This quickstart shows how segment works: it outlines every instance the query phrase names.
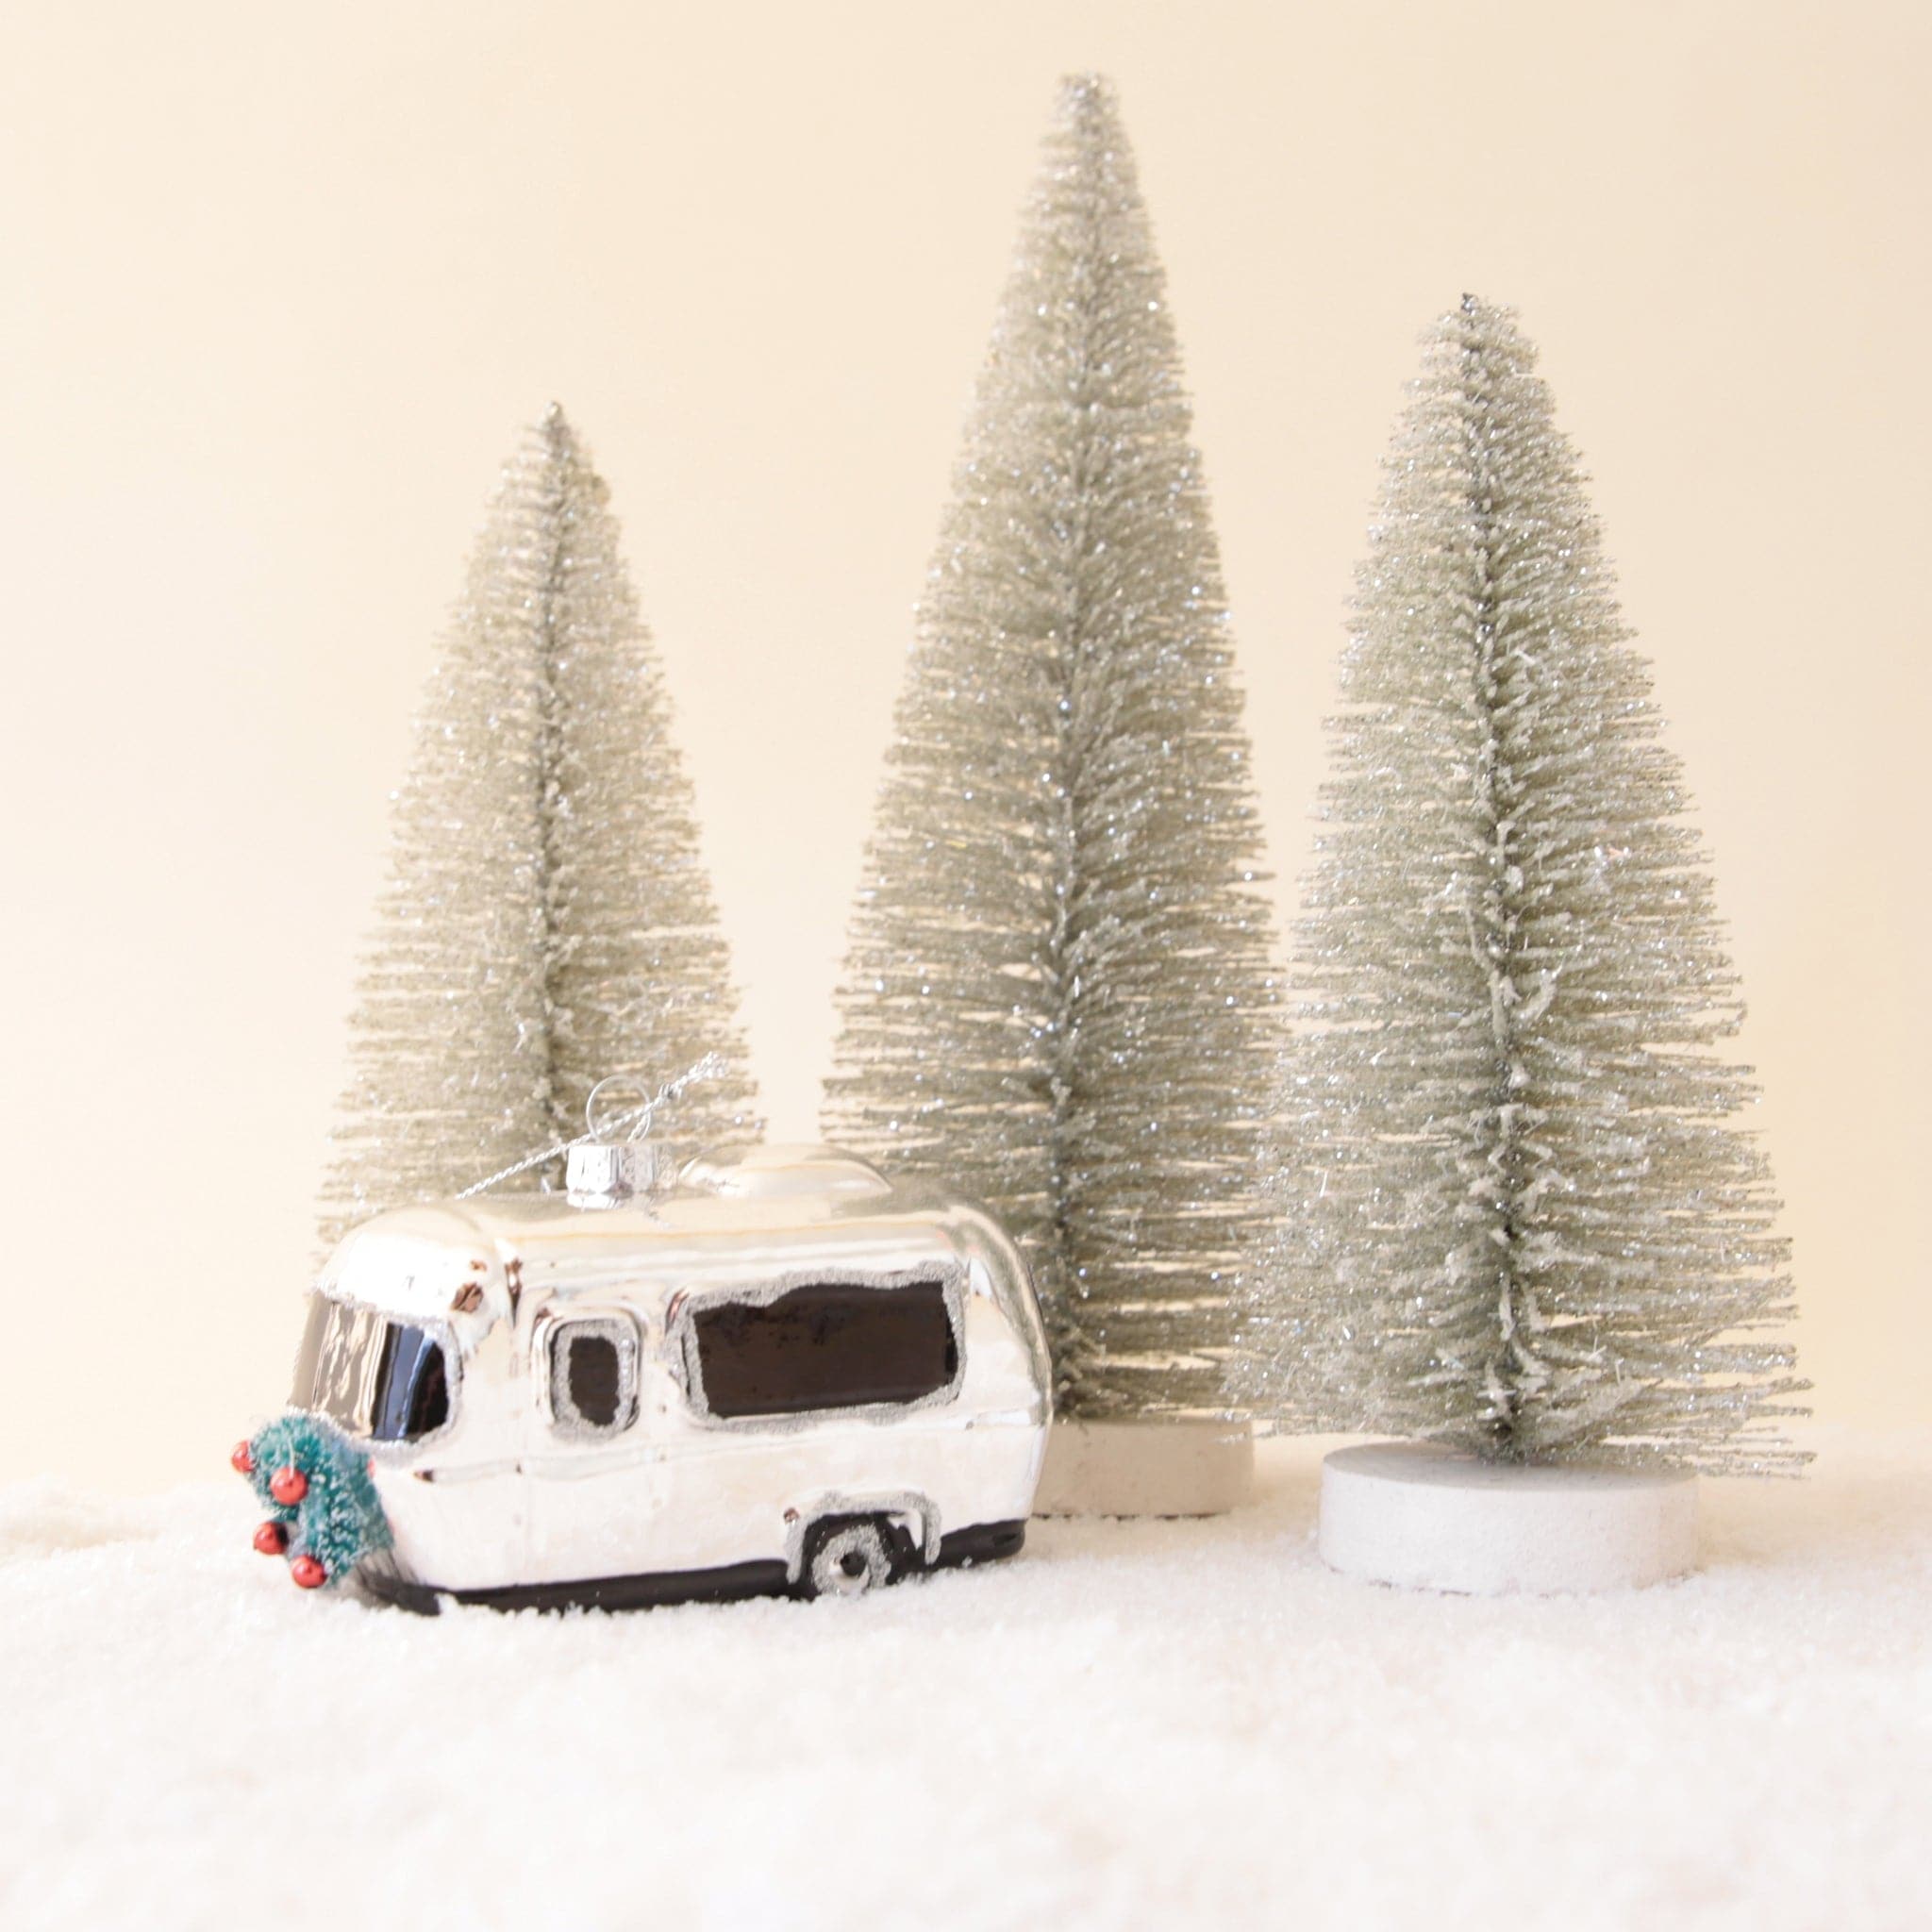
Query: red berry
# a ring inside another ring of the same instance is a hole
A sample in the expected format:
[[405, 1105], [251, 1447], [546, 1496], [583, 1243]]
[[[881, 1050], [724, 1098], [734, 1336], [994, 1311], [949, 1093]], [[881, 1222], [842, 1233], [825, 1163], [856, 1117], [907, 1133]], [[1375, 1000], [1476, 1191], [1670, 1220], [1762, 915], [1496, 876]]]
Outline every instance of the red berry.
[[255, 1465], [248, 1441], [244, 1440], [237, 1442], [231, 1452], [230, 1458], [231, 1467], [243, 1475], [252, 1474]]
[[271, 1478], [269, 1487], [272, 1495], [275, 1501], [287, 1507], [292, 1507], [300, 1503], [308, 1491], [308, 1476], [299, 1469], [289, 1464], [277, 1470]]
[[291, 1575], [297, 1586], [305, 1590], [315, 1590], [326, 1581], [326, 1572], [323, 1564], [313, 1556], [302, 1555], [293, 1559], [290, 1566]]
[[286, 1526], [276, 1521], [266, 1521], [254, 1532], [253, 1546], [259, 1553], [271, 1556], [279, 1556], [285, 1552], [289, 1541]]

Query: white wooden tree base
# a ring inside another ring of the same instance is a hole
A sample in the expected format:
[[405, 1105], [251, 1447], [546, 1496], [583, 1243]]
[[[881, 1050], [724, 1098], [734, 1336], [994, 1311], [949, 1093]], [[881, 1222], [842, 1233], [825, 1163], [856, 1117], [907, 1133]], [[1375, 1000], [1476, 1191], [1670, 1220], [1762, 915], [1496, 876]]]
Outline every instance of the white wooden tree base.
[[1198, 1516], [1224, 1513], [1248, 1501], [1252, 1493], [1254, 1458], [1252, 1429], [1248, 1422], [1186, 1419], [1055, 1423], [1051, 1428], [1034, 1510], [1037, 1515]]
[[1343, 1448], [1324, 1458], [1321, 1490], [1319, 1548], [1324, 1562], [1346, 1574], [1397, 1586], [1473, 1594], [1583, 1592], [1644, 1586], [1690, 1572], [1699, 1561], [1698, 1487], [1691, 1473], [1635, 1471], [1583, 1465], [1497, 1464], [1432, 1445], [1389, 1441]]

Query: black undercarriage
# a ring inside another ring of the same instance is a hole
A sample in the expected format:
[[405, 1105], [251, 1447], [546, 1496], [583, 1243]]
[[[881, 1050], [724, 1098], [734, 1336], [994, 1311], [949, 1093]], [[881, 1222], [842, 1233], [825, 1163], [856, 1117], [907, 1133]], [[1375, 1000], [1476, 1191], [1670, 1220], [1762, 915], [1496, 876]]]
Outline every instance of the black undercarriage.
[[[365, 1565], [356, 1575], [360, 1589], [371, 1597], [417, 1613], [437, 1615], [445, 1602], [501, 1609], [558, 1611], [574, 1607], [625, 1610], [679, 1603], [733, 1601], [758, 1596], [798, 1594], [783, 1562], [774, 1559], [693, 1571], [651, 1573], [642, 1574], [478, 1590], [442, 1590], [403, 1577], [385, 1565]], [[942, 1537], [935, 1568], [969, 1566], [1010, 1557], [1023, 1547], [1026, 1524], [1022, 1521], [970, 1525]], [[924, 1574], [915, 1559], [901, 1574]]]

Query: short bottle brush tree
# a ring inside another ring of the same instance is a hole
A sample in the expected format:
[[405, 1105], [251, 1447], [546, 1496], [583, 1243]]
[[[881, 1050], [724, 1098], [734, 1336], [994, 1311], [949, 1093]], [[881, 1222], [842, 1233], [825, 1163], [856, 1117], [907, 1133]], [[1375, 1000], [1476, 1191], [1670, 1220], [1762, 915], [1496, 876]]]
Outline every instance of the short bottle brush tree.
[[1277, 1089], [1270, 920], [1256, 888], [1260, 841], [1217, 550], [1164, 286], [1124, 131], [1107, 84], [1084, 77], [1066, 83], [976, 398], [923, 603], [839, 993], [842, 1023], [824, 1112], [826, 1133], [902, 1173], [931, 1174], [992, 1204], [1026, 1250], [1049, 1317], [1061, 1414], [1083, 1422], [1220, 1410], [1233, 1291], [1274, 1214], [1257, 1144]]
[[1756, 1092], [1748, 1073], [1714, 1049], [1739, 1027], [1742, 1006], [1675, 755], [1663, 741], [1649, 672], [1621, 619], [1577, 462], [1511, 314], [1470, 297], [1439, 323], [1396, 441], [1346, 654], [1316, 862], [1297, 947], [1310, 1028], [1296, 1041], [1290, 1211], [1297, 1237], [1251, 1313], [1238, 1382], [1250, 1400], [1351, 1427], [1446, 1443], [1499, 1463], [1609, 1457], [1722, 1473], [1789, 1470], [1794, 1458], [1779, 1429], [1793, 1390], [1790, 1289], [1766, 1161], [1734, 1119]]
[[[323, 1209], [324, 1239], [387, 1207], [453, 1193], [581, 1130], [588, 1092], [603, 1076], [628, 1072], [650, 1093], [710, 1052], [723, 1057], [724, 1074], [680, 1092], [654, 1124], [669, 1138], [696, 1142], [754, 1130], [753, 1099], [724, 941], [698, 848], [691, 788], [674, 741], [664, 681], [622, 560], [606, 487], [559, 408], [553, 408], [506, 468], [418, 723], [412, 766], [394, 804], [391, 864], [352, 1024], [351, 1066]], [[540, 1166], [514, 1184], [546, 1186], [558, 1174]]]

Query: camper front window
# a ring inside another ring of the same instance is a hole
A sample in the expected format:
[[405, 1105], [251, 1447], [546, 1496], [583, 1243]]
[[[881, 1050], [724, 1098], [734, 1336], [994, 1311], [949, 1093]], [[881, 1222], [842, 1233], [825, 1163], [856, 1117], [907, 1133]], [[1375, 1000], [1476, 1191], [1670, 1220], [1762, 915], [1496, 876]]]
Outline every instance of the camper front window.
[[424, 1328], [390, 1320], [375, 1310], [338, 1302], [318, 1294], [311, 1296], [308, 1324], [296, 1364], [291, 1404], [326, 1416], [350, 1433], [382, 1441], [414, 1441], [441, 1429], [450, 1416], [450, 1380], [445, 1345]]

